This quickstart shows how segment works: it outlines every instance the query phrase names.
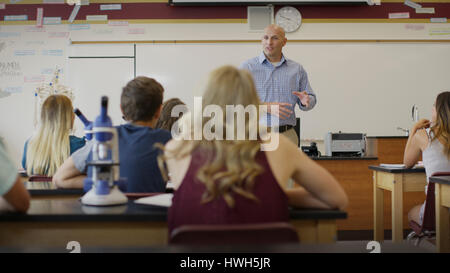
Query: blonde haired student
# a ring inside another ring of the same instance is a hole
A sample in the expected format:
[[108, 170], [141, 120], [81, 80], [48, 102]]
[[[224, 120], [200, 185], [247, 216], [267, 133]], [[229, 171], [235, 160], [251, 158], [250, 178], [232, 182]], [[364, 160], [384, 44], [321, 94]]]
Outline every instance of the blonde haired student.
[[28, 210], [30, 203], [30, 196], [24, 185], [20, 179], [18, 175], [17, 169], [14, 165], [11, 160], [8, 156], [2, 140], [0, 137], [0, 206], [0, 211], [12, 211], [25, 212]]
[[[450, 172], [450, 91], [439, 93], [432, 108], [432, 115], [431, 120], [423, 119], [419, 120], [412, 128], [405, 148], [404, 157], [404, 163], [406, 167], [413, 167], [420, 159], [421, 154], [426, 173], [427, 181], [432, 174], [438, 172]], [[413, 220], [422, 225], [425, 203], [412, 208], [408, 215], [409, 220]]]
[[[279, 137], [278, 148], [272, 151], [261, 151], [261, 145], [265, 142], [259, 134], [255, 140], [249, 137], [253, 127], [249, 115], [245, 115], [245, 140], [225, 138], [228, 130], [234, 130], [234, 136], [239, 133], [236, 120], [233, 128], [226, 125], [227, 118], [224, 113], [219, 127], [215, 128], [216, 132], [222, 131], [225, 140], [206, 140], [204, 129], [202, 140], [172, 140], [166, 144], [164, 156], [175, 190], [168, 216], [169, 231], [186, 224], [236, 224], [289, 221], [288, 206], [329, 209], [344, 209], [348, 203], [347, 196], [340, 185], [330, 173], [310, 159], [293, 144], [287, 137], [273, 133], [271, 137]], [[214, 70], [211, 74], [203, 96], [203, 108], [212, 105], [220, 108], [225, 114], [227, 106], [257, 106], [261, 104], [257, 94], [252, 76], [248, 71], [238, 69], [232, 66], [225, 66]], [[300, 187], [287, 190], [282, 186], [291, 177]], [[202, 123], [203, 130], [210, 122], [208, 118], [203, 118]]]
[[64, 95], [50, 95], [44, 102], [42, 106], [40, 120], [37, 131], [24, 145], [24, 151], [22, 161], [22, 165], [29, 175], [38, 175], [53, 176], [59, 166], [74, 152], [85, 145], [85, 139], [69, 135], [73, 127], [74, 119], [73, 107], [70, 99]]

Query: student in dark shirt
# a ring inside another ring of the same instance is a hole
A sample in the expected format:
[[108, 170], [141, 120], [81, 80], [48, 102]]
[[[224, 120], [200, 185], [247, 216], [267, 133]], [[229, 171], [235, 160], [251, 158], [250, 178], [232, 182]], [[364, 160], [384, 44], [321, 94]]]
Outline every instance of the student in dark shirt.
[[[118, 132], [120, 171], [120, 176], [127, 178], [128, 183], [127, 188], [127, 192], [165, 192], [166, 185], [161, 175], [157, 162], [157, 156], [159, 151], [154, 145], [158, 143], [164, 144], [171, 139], [170, 132], [160, 129], [154, 129], [162, 108], [163, 94], [163, 87], [156, 80], [145, 77], [138, 77], [128, 82], [123, 89], [121, 97], [121, 107], [124, 117], [129, 123], [124, 125], [116, 126]], [[91, 140], [86, 146], [75, 153], [59, 168], [53, 178], [53, 181], [57, 187], [66, 188], [82, 188], [85, 174], [90, 174], [86, 164], [89, 160], [93, 143]]]

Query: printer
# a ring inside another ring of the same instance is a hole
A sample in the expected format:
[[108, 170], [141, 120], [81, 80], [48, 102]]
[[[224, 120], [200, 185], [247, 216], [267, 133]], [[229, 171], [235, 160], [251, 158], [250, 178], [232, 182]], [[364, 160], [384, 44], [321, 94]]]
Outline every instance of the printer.
[[361, 157], [365, 155], [366, 149], [366, 134], [360, 133], [334, 133], [328, 132], [325, 136], [324, 142], [325, 146], [325, 156], [357, 157]]

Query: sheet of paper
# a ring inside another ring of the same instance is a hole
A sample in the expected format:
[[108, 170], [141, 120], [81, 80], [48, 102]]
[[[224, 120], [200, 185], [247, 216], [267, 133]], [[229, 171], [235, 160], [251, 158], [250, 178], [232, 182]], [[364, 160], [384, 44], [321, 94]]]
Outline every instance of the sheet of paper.
[[[381, 162], [380, 167], [383, 167], [391, 169], [404, 169], [405, 167], [405, 165], [403, 164], [388, 164], [382, 163]], [[417, 164], [412, 168], [422, 168], [424, 167], [422, 163], [419, 163]]]
[[154, 196], [146, 197], [135, 200], [135, 203], [147, 205], [153, 205], [166, 207], [170, 207], [172, 203], [172, 200], [173, 194], [169, 193], [165, 194], [159, 194]]
[[409, 12], [401, 12], [397, 13], [389, 13], [389, 19], [406, 19], [410, 18]]
[[405, 168], [405, 165], [403, 164], [386, 164], [382, 163], [381, 165], [380, 163], [380, 167], [390, 168], [395, 169], [400, 169]]
[[421, 13], [434, 14], [435, 12], [435, 8], [417, 8], [416, 11], [416, 13]]

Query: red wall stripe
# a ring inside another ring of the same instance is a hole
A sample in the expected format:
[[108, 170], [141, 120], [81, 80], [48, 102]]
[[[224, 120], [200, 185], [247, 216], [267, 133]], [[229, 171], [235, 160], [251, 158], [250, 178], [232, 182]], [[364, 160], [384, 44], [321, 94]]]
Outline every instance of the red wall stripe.
[[[122, 3], [122, 10], [108, 11], [100, 11], [100, 4], [96, 3], [88, 6], [81, 6], [80, 10], [75, 20], [85, 20], [87, 15], [108, 15], [108, 19], [124, 20], [129, 19], [247, 19], [247, 8], [244, 6], [229, 6], [225, 7], [211, 6], [195, 7], [173, 6], [169, 6], [165, 3], [130, 3], [126, 4]], [[410, 19], [424, 19], [432, 17], [445, 17], [450, 18], [450, 3], [422, 3], [422, 7], [435, 7], [436, 14], [416, 14], [415, 10], [401, 3], [384, 3], [379, 6], [326, 6], [322, 5], [318, 6], [297, 6], [301, 13], [304, 19], [387, 19], [389, 13], [396, 12], [410, 12]], [[29, 20], [36, 20], [36, 11], [38, 7], [44, 7], [44, 17], [62, 17], [62, 20], [68, 20], [74, 6], [57, 4], [33, 4], [11, 5], [6, 4], [6, 9], [0, 10], [0, 20], [4, 20], [4, 15], [28, 15]], [[276, 6], [274, 11], [276, 11], [283, 6]]]

